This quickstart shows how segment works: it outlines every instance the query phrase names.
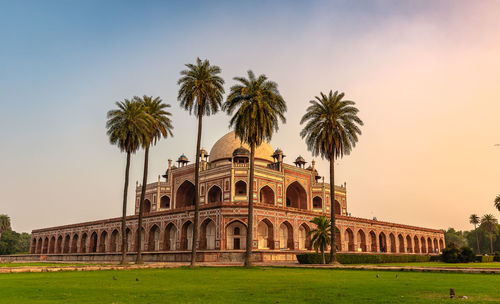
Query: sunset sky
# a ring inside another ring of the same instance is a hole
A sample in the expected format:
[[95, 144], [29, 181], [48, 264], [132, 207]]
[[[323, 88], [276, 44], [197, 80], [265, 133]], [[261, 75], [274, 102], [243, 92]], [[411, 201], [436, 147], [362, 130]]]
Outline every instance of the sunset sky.
[[[166, 171], [168, 158], [175, 159], [183, 152], [193, 161], [196, 141], [196, 119], [180, 108], [177, 99], [179, 71], [200, 56], [221, 67], [226, 90], [234, 83], [232, 77], [245, 75], [248, 68], [275, 81], [288, 105], [287, 122], [273, 138], [270, 145], [283, 149], [290, 164], [299, 154], [309, 162], [313, 159], [300, 136], [300, 119], [312, 98], [331, 89], [345, 92], [346, 98], [355, 101], [364, 124], [359, 143], [350, 155], [336, 162], [336, 184], [347, 182], [348, 212], [355, 216], [433, 228], [472, 229], [467, 219], [471, 213], [500, 215], [493, 207], [493, 199], [500, 191], [500, 1], [209, 1], [203, 2], [103, 1], [0, 1], [0, 196], [0, 214], [7, 213], [11, 218], [14, 230], [28, 232], [33, 229], [120, 216], [125, 158], [118, 148], [109, 144], [105, 129], [106, 113], [117, 101], [143, 94], [159, 96], [172, 107], [175, 138], [162, 141], [150, 151], [150, 183]], [[215, 141], [229, 131], [227, 114], [220, 113], [205, 119], [202, 144], [208, 151]], [[135, 180], [142, 180], [143, 150], [132, 157], [130, 197], [134, 197]], [[328, 162], [316, 158], [319, 172], [328, 181]], [[129, 202], [129, 215], [134, 211], [132, 198]]]

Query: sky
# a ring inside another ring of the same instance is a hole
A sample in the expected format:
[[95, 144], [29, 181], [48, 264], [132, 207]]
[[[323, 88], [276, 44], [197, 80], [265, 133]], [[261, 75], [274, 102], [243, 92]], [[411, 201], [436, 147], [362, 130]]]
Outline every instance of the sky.
[[[151, 149], [149, 182], [154, 182], [167, 168], [168, 158], [175, 159], [183, 153], [193, 160], [196, 142], [196, 118], [180, 108], [177, 99], [179, 71], [199, 57], [221, 67], [226, 90], [234, 83], [233, 77], [242, 76], [250, 69], [275, 81], [288, 106], [287, 121], [273, 137], [270, 145], [283, 149], [289, 163], [300, 154], [310, 163], [313, 158], [300, 136], [300, 119], [312, 98], [330, 90], [345, 92], [345, 98], [355, 101], [364, 124], [358, 144], [351, 154], [336, 161], [336, 184], [347, 182], [348, 211], [354, 216], [440, 229], [472, 229], [467, 219], [471, 213], [500, 215], [493, 207], [493, 198], [500, 194], [500, 86], [500, 1], [200, 1], [0, 1], [0, 212], [11, 216], [13, 230], [29, 232], [34, 229], [121, 216], [125, 155], [109, 143], [105, 130], [106, 114], [116, 102], [137, 95], [157, 95], [172, 106], [174, 137], [161, 141]], [[221, 112], [204, 119], [202, 144], [208, 151], [217, 139], [229, 131], [227, 114]], [[135, 181], [142, 180], [143, 150], [132, 156], [130, 197], [134, 197]], [[316, 158], [319, 173], [328, 181], [328, 161]], [[129, 200], [128, 214], [133, 214], [133, 200]]]

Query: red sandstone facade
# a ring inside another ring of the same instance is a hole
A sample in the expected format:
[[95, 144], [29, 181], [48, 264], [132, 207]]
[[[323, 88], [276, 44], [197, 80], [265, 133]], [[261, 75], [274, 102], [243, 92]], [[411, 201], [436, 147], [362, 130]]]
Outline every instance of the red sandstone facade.
[[[330, 215], [330, 185], [322, 182], [313, 165], [305, 169], [305, 161], [299, 156], [294, 165], [284, 164], [281, 150], [274, 150], [266, 143], [257, 148], [254, 187], [254, 219], [253, 244], [257, 260], [292, 260], [297, 252], [311, 250], [309, 231], [314, 228], [310, 221], [318, 215]], [[204, 150], [200, 156], [202, 160], [200, 176], [200, 234], [198, 246], [201, 260], [207, 261], [240, 260], [246, 244], [248, 185], [248, 152], [230, 132], [223, 137], [213, 147], [209, 157]], [[187, 165], [187, 157], [180, 156], [177, 168], [170, 163], [164, 180], [147, 185], [142, 232], [144, 236], [142, 246], [147, 261], [172, 261], [187, 260], [191, 244], [195, 193], [194, 184], [194, 165]], [[337, 214], [337, 247], [340, 252], [358, 252], [432, 254], [439, 253], [444, 247], [444, 233], [439, 230], [397, 224], [348, 216], [347, 207], [346, 186], [335, 186], [335, 210]], [[121, 217], [105, 220], [34, 230], [32, 234], [31, 254], [52, 256], [66, 260], [91, 260], [98, 256], [100, 260], [118, 260], [121, 249]], [[136, 249], [137, 217], [141, 187], [136, 185], [136, 214], [127, 218], [127, 251], [133, 253]]]

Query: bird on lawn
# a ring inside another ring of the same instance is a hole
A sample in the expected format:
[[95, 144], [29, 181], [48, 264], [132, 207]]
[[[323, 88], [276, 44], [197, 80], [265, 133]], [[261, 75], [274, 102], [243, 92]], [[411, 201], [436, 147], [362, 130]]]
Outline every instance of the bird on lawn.
[[395, 278], [398, 278], [398, 275], [396, 273]]
[[139, 281], [138, 277], [137, 279], [136, 277], [136, 281]]
[[379, 276], [380, 275], [376, 274], [376, 278], [379, 278]]
[[114, 276], [113, 275], [113, 280], [117, 280], [118, 279]]

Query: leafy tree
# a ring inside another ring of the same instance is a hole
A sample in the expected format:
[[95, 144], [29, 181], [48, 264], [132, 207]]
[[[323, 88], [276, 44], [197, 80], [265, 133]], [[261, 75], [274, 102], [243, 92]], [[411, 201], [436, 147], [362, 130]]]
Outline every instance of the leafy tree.
[[322, 264], [326, 264], [325, 256], [324, 252], [327, 248], [327, 246], [331, 245], [331, 234], [330, 236], [331, 231], [330, 222], [326, 216], [322, 216], [320, 217], [316, 217], [310, 222], [315, 224], [316, 228], [311, 230], [309, 233], [313, 235], [311, 240], [313, 248], [318, 252], [318, 248], [321, 252], [322, 258]]
[[448, 228], [448, 229], [445, 233], [445, 241], [446, 247], [451, 246], [452, 244], [456, 246], [457, 248], [460, 247], [468, 245], [468, 242], [464, 235], [462, 231], [457, 231], [453, 228]]
[[247, 243], [246, 245], [245, 266], [251, 266], [253, 232], [253, 189], [254, 171], [255, 149], [263, 142], [271, 139], [274, 132], [278, 130], [278, 124], [280, 119], [283, 124], [286, 120], [284, 114], [287, 109], [285, 102], [278, 90], [278, 86], [275, 82], [271, 81], [264, 75], [256, 76], [250, 69], [248, 72], [248, 78], [240, 77], [233, 78], [239, 83], [231, 87], [230, 93], [224, 106], [224, 110], [230, 115], [233, 115], [230, 121], [230, 127], [234, 128], [236, 136], [243, 142], [250, 146], [250, 161], [248, 215]]
[[31, 238], [30, 234], [24, 233], [20, 234], [10, 229], [9, 229], [4, 231], [4, 232], [0, 238], [0, 255], [5, 255], [21, 253], [29, 253]]
[[196, 150], [195, 157], [195, 210], [193, 227], [191, 267], [196, 266], [196, 257], [198, 236], [199, 214], [199, 160], [202, 131], [203, 116], [208, 116], [218, 112], [223, 100], [224, 88], [223, 89], [224, 80], [218, 75], [222, 72], [218, 66], [210, 65], [209, 61], [197, 58], [196, 64], [186, 64], [187, 69], [180, 72], [181, 77], [178, 81], [180, 88], [178, 94], [178, 99], [182, 108], [189, 111], [190, 115], [193, 111], [198, 119], [198, 129]]
[[106, 125], [110, 143], [118, 146], [121, 151], [127, 154], [126, 160], [125, 177], [123, 195], [122, 220], [121, 228], [122, 232], [122, 258], [121, 263], [126, 264], [126, 228], [127, 193], [128, 193], [130, 163], [131, 159], [131, 154], [135, 153], [146, 140], [152, 120], [150, 116], [146, 114], [144, 106], [142, 103], [126, 99], [122, 102], [115, 102], [118, 109], [110, 110], [107, 114], [108, 119]]
[[496, 230], [498, 223], [497, 219], [491, 214], [487, 214], [482, 217], [481, 221], [481, 225], [489, 232], [490, 242], [490, 253], [492, 254], [494, 253], [493, 246], [493, 232]]
[[498, 210], [500, 211], [500, 195], [498, 195], [494, 200], [494, 205], [497, 209]]
[[0, 217], [0, 238], [2, 234], [2, 233], [11, 228], [10, 216], [9, 218], [9, 216], [5, 214], [1, 214]]
[[[335, 190], [334, 167], [335, 159], [348, 155], [355, 146], [361, 133], [359, 126], [363, 125], [362, 121], [357, 115], [359, 110], [354, 106], [355, 102], [347, 100], [343, 100], [344, 94], [330, 91], [327, 95], [321, 92], [315, 99], [310, 101], [310, 105], [301, 120], [301, 124], [307, 123], [300, 134], [302, 138], [306, 138], [306, 144], [314, 156], [318, 155], [329, 160], [330, 164], [330, 172], [331, 240], [331, 244], [335, 244], [335, 235], [334, 231], [335, 223]], [[331, 246], [330, 257], [330, 263], [337, 263], [336, 254], [336, 246]]]
[[172, 123], [170, 118], [171, 113], [166, 110], [171, 106], [168, 104], [164, 104], [160, 98], [161, 97], [144, 96], [142, 98], [135, 96], [134, 101], [143, 104], [146, 113], [151, 119], [147, 134], [142, 144], [145, 150], [143, 180], [140, 198], [138, 223], [137, 244], [138, 244], [136, 264], [142, 264], [142, 242], [141, 237], [143, 214], [143, 208], [147, 183], [148, 167], [149, 149], [151, 145], [155, 145], [162, 137], [166, 138], [173, 135], [172, 131], [173, 129]]
[[477, 253], [480, 254], [479, 239], [477, 230], [477, 226], [480, 222], [480, 217], [475, 214], [471, 214], [469, 218], [469, 223], [474, 225], [474, 229], [476, 236]]

